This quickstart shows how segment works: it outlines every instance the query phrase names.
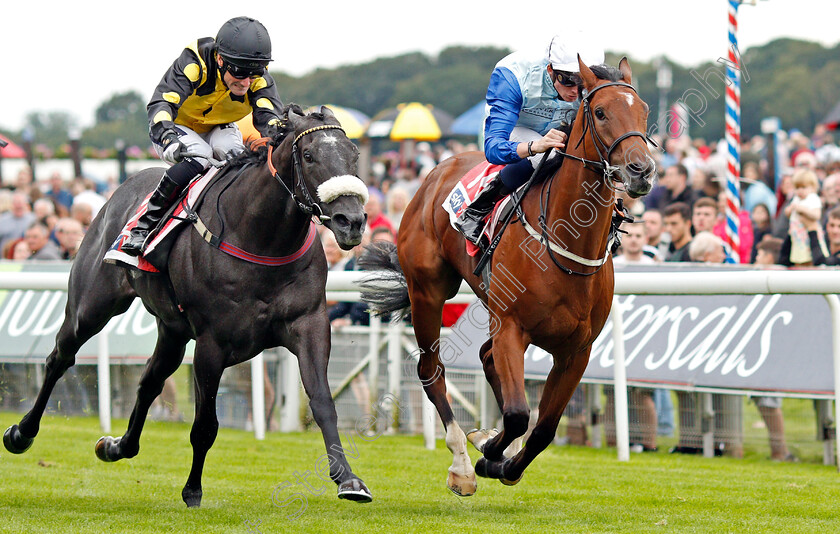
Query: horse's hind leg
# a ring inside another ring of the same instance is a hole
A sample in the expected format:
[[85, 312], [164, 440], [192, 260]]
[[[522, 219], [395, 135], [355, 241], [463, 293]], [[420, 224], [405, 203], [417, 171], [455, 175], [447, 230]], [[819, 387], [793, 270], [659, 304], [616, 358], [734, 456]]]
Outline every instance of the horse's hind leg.
[[[65, 319], [56, 338], [56, 346], [46, 360], [44, 380], [33, 406], [29, 412], [23, 416], [19, 425], [10, 426], [4, 434], [3, 441], [7, 450], [17, 454], [25, 452], [39, 432], [41, 420], [54, 387], [59, 379], [75, 362], [75, 355], [83, 344], [101, 330], [113, 316], [126, 312], [135, 295], [129, 288], [121, 286], [117, 277], [118, 273], [114, 273], [109, 277], [104, 275], [99, 279], [91, 287], [74, 279], [74, 275], [85, 271], [75, 269], [71, 276], [71, 288], [65, 313]], [[87, 272], [86, 276], [96, 276], [96, 273]]]
[[[445, 428], [445, 443], [453, 455], [453, 464], [448, 468], [447, 485], [451, 491], [460, 496], [471, 496], [478, 490], [474, 472], [467, 450], [467, 438], [457, 422], [446, 394], [445, 370], [438, 351], [441, 325], [442, 309], [452, 285], [456, 288], [460, 280], [441, 275], [447, 269], [442, 265], [431, 270], [437, 274], [425, 278], [422, 283], [416, 275], [406, 272], [406, 277], [411, 294], [412, 317], [420, 355], [418, 365], [418, 375], [427, 396], [436, 408]], [[453, 283], [442, 285], [439, 280], [449, 280]]]
[[580, 381], [589, 360], [589, 348], [567, 359], [562, 359], [555, 356], [555, 363], [547, 378], [539, 406], [539, 415], [536, 425], [527, 440], [524, 448], [515, 457], [495, 462], [486, 462], [485, 466], [488, 477], [497, 478], [507, 485], [517, 484], [528, 465], [553, 441], [561, 415]]
[[162, 391], [165, 380], [175, 372], [183, 359], [188, 336], [173, 331], [164, 326], [158, 321], [159, 326], [157, 343], [153, 354], [148, 362], [139, 383], [136, 402], [131, 414], [127, 430], [121, 438], [115, 439], [109, 436], [102, 437], [97, 443], [95, 449], [97, 457], [101, 460], [110, 462], [133, 457], [139, 452], [139, 440], [150, 406]]

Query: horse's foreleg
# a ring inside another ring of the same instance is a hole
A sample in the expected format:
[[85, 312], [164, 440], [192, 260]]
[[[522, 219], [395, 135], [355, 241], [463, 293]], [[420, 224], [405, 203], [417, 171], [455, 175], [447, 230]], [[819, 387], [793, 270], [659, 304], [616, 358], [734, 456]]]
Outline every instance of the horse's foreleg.
[[529, 464], [553, 441], [562, 413], [578, 385], [588, 363], [590, 349], [586, 349], [567, 360], [562, 360], [555, 356], [555, 363], [547, 378], [539, 408], [539, 418], [523, 449], [513, 458], [487, 464], [487, 468], [492, 478], [498, 478], [504, 483], [510, 485], [518, 482]]
[[216, 399], [221, 378], [224, 367], [224, 359], [221, 349], [212, 342], [203, 342], [198, 341], [196, 347], [193, 366], [195, 385], [195, 417], [190, 436], [190, 440], [193, 450], [193, 460], [188, 479], [182, 491], [182, 498], [188, 507], [199, 507], [202, 499], [202, 491], [201, 478], [207, 453], [215, 441], [218, 431], [218, 421], [216, 411]]
[[310, 407], [316, 422], [321, 430], [327, 452], [330, 479], [338, 485], [338, 497], [364, 503], [373, 500], [370, 491], [361, 479], [354, 474], [347, 460], [338, 432], [336, 408], [329, 387], [327, 369], [331, 344], [329, 323], [325, 317], [309, 315], [300, 319], [290, 326], [291, 335], [286, 347], [298, 357], [301, 379], [303, 386], [310, 400]]
[[174, 334], [161, 325], [158, 334], [158, 338], [154, 353], [147, 363], [139, 384], [135, 405], [131, 414], [127, 430], [121, 438], [115, 439], [109, 436], [102, 437], [97, 443], [95, 449], [98, 458], [104, 461], [116, 461], [121, 459], [134, 457], [139, 451], [139, 441], [150, 406], [163, 390], [165, 380], [174, 373], [182, 362], [188, 337]]
[[504, 401], [502, 394], [501, 385], [497, 371], [496, 372], [493, 356], [493, 343], [492, 338], [486, 341], [482, 346], [479, 352], [486, 379], [491, 387], [500, 411], [503, 409]]
[[[505, 319], [493, 341], [493, 368], [498, 378], [502, 400], [503, 430], [485, 443], [482, 451], [485, 458], [490, 461], [502, 460], [505, 449], [516, 439], [527, 431], [530, 413], [524, 389], [524, 351], [527, 344], [519, 327], [513, 320]], [[479, 469], [479, 474], [483, 476], [483, 472]]]

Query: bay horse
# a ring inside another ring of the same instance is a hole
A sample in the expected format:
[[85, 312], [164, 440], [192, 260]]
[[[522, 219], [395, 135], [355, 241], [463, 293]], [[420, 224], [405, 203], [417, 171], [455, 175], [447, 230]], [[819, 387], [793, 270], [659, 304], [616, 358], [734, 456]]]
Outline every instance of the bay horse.
[[[631, 68], [625, 57], [617, 67], [598, 66], [591, 69], [578, 60], [584, 88], [581, 105], [568, 140], [563, 165], [538, 187], [532, 187], [522, 200], [522, 224], [512, 222], [500, 240], [491, 261], [492, 277], [489, 286], [474, 273], [479, 257], [467, 255], [464, 238], [450, 226], [449, 214], [442, 207], [450, 191], [466, 172], [485, 160], [482, 152], [462, 153], [441, 163], [430, 172], [404, 213], [395, 250], [383, 244], [370, 248], [364, 268], [380, 272], [367, 278], [363, 295], [376, 314], [410, 309], [419, 350], [418, 374], [427, 395], [438, 411], [445, 428], [445, 441], [454, 458], [447, 477], [447, 487], [460, 496], [472, 495], [477, 489], [475, 474], [517, 484], [527, 466], [552, 442], [561, 416], [588, 363], [591, 346], [609, 315], [614, 289], [614, 274], [610, 254], [612, 218], [618, 181], [633, 198], [649, 193], [655, 168], [645, 133], [649, 109], [631, 85]], [[491, 337], [479, 350], [483, 368], [503, 416], [502, 431], [475, 430], [466, 436], [456, 421], [446, 394], [445, 371], [439, 352], [442, 309], [445, 301], [456, 294], [463, 279], [486, 305], [491, 319]], [[547, 377], [539, 408], [539, 418], [523, 449], [508, 459], [502, 452], [528, 428], [530, 414], [524, 387], [524, 352], [531, 343], [553, 355], [553, 366]], [[473, 468], [466, 447], [467, 438], [483, 455]]]
[[[110, 462], [138, 455], [140, 435], [151, 404], [161, 392], [165, 380], [181, 365], [188, 340], [196, 339], [193, 368], [195, 384], [195, 417], [190, 436], [193, 452], [192, 466], [181, 496], [188, 507], [199, 507], [202, 496], [201, 476], [207, 454], [217, 435], [216, 397], [223, 369], [250, 359], [268, 347], [285, 346], [298, 357], [301, 378], [329, 454], [330, 477], [338, 485], [338, 497], [363, 502], [371, 501], [371, 492], [349, 467], [337, 430], [337, 416], [326, 376], [331, 344], [325, 297], [327, 263], [311, 218], [317, 215], [334, 234], [345, 251], [360, 243], [367, 218], [363, 208], [368, 190], [356, 175], [358, 152], [328, 108], [305, 116], [297, 105], [286, 108], [283, 126], [264, 149], [231, 162], [232, 168], [210, 185], [197, 213], [208, 229], [227, 244], [263, 259], [255, 263], [222, 252], [223, 246], [212, 247], [189, 226], [178, 235], [169, 259], [167, 275], [149, 274], [105, 264], [102, 259], [128, 219], [162, 176], [163, 168], [142, 170], [119, 187], [91, 224], [70, 272], [66, 316], [47, 361], [43, 384], [32, 409], [3, 435], [5, 448], [13, 453], [23, 453], [33, 442], [54, 384], [74, 362], [77, 350], [113, 317], [126, 311], [137, 296], [157, 319], [158, 335], [156, 346], [141, 378], [127, 430], [121, 438], [102, 437], [94, 449], [100, 460]], [[310, 191], [317, 192], [319, 201], [313, 200]]]

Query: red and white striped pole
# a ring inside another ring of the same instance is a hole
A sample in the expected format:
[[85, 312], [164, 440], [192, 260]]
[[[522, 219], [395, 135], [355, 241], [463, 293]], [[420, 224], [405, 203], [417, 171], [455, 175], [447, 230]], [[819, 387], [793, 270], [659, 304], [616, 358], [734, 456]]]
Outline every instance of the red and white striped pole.
[[726, 161], [726, 240], [727, 263], [738, 263], [740, 246], [739, 228], [740, 198], [740, 139], [741, 135], [740, 120], [740, 69], [739, 60], [740, 54], [736, 54], [737, 48], [737, 12], [741, 0], [729, 0], [728, 19], [728, 27], [729, 43], [728, 55], [729, 63], [726, 67], [727, 84], [725, 98], [725, 138], [728, 147]]

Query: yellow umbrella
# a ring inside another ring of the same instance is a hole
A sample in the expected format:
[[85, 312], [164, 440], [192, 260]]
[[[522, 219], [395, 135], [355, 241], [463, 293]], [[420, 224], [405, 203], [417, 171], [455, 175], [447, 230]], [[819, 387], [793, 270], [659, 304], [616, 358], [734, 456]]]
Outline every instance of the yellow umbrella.
[[[370, 120], [368, 116], [356, 109], [328, 104], [326, 105], [333, 113], [345, 132], [348, 138], [353, 139], [361, 138], [364, 134]], [[308, 113], [320, 111], [320, 106], [312, 106], [305, 111]]]
[[395, 141], [407, 140], [426, 141], [435, 141], [444, 136], [451, 134], [452, 116], [445, 112], [430, 105], [415, 102], [399, 104], [396, 108], [383, 111], [374, 117], [368, 130], [368, 137], [387, 137]]

